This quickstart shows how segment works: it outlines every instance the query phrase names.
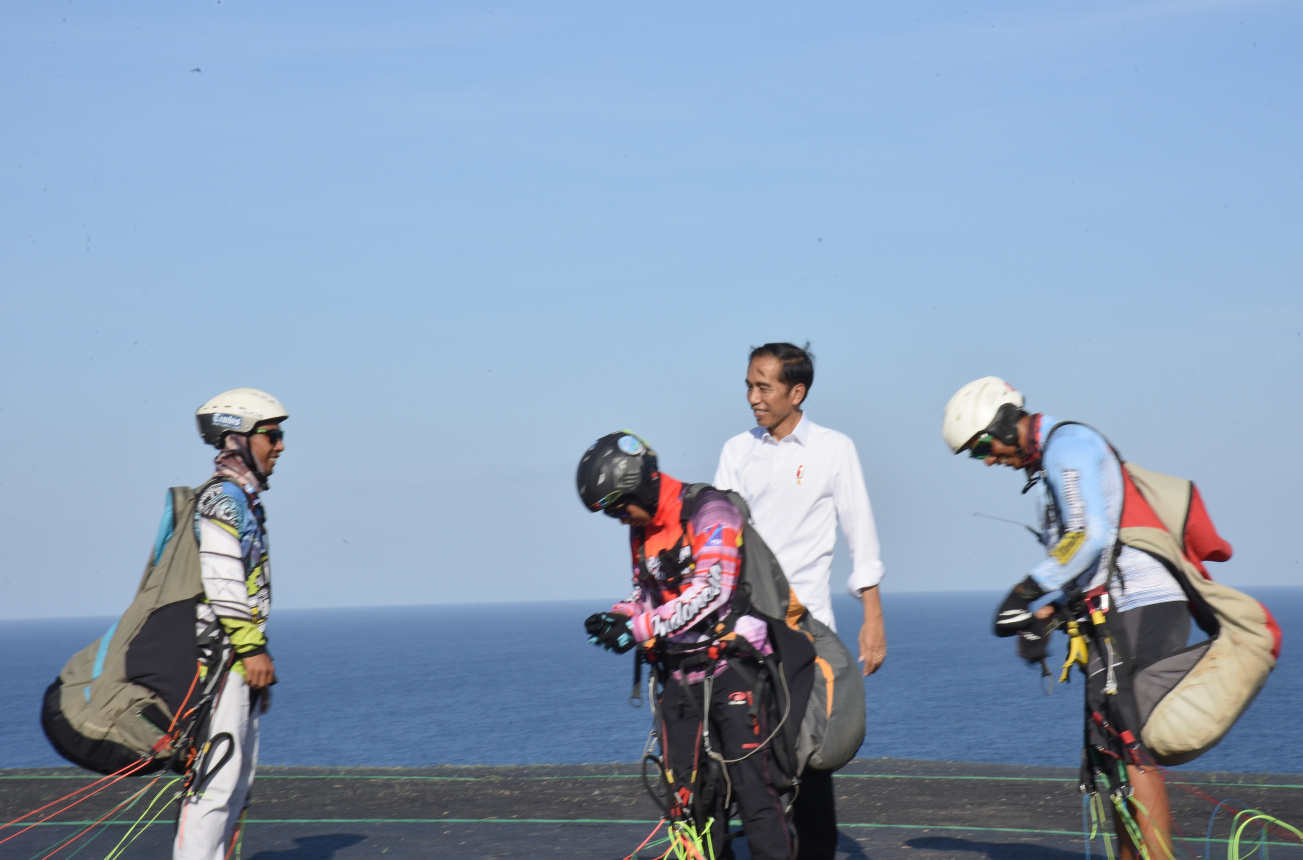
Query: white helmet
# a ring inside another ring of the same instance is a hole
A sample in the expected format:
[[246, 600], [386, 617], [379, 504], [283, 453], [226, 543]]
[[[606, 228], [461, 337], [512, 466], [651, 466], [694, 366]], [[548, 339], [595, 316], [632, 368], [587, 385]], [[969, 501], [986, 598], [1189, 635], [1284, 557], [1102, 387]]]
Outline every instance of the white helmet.
[[225, 434], [232, 432], [246, 434], [252, 432], [258, 423], [286, 420], [289, 416], [281, 402], [268, 393], [253, 388], [239, 388], [222, 393], [207, 402], [195, 412], [200, 434], [206, 443], [221, 449]]
[[1008, 403], [1021, 410], [1024, 405], [1024, 396], [1000, 377], [987, 376], [965, 385], [952, 397], [946, 406], [943, 421], [943, 437], [953, 453], [959, 453], [976, 436], [989, 428], [995, 420], [1002, 406]]

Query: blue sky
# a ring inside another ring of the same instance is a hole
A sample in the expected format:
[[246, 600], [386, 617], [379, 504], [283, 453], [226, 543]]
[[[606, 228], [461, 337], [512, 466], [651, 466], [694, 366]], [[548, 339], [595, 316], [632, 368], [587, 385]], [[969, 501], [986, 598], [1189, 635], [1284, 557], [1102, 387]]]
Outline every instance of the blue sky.
[[1019, 477], [948, 457], [938, 434], [943, 403], [965, 381], [994, 372], [1027, 391], [1030, 407], [1094, 424], [1142, 466], [1194, 478], [1238, 556], [1216, 573], [1235, 585], [1303, 582], [1297, 541], [1303, 252], [1303, 10], [1287, 2], [672, 4], [9, 3], [0, 32], [0, 164], [1, 521], [0, 618], [118, 613], [135, 587], [169, 485], [200, 483], [210, 466], [190, 416], [201, 402], [231, 386], [265, 387], [288, 404], [287, 449], [268, 496], [277, 607], [621, 597], [626, 587], [624, 538], [615, 524], [583, 512], [573, 491], [573, 467], [590, 440], [620, 426], [637, 429], [658, 448], [668, 473], [709, 480], [722, 441], [751, 424], [741, 383], [750, 346], [770, 340], [811, 341], [819, 363], [808, 414], [856, 439], [878, 518], [890, 591], [1007, 588], [1037, 559], [1037, 547], [1014, 527], [971, 517], [974, 510], [1029, 520]]

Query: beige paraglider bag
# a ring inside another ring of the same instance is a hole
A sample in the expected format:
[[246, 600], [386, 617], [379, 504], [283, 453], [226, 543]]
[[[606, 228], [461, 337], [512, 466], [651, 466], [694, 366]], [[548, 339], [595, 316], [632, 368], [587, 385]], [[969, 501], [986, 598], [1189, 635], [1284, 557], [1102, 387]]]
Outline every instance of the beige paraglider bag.
[[1282, 640], [1279, 627], [1266, 607], [1246, 594], [1212, 580], [1203, 566], [1206, 561], [1225, 561], [1231, 557], [1231, 546], [1217, 534], [1193, 482], [1124, 464], [1125, 497], [1119, 535], [1120, 543], [1147, 552], [1163, 561], [1185, 591], [1194, 620], [1210, 637], [1139, 669], [1133, 681], [1143, 742], [1161, 766], [1187, 763], [1216, 745], [1248, 708], [1275, 666]]

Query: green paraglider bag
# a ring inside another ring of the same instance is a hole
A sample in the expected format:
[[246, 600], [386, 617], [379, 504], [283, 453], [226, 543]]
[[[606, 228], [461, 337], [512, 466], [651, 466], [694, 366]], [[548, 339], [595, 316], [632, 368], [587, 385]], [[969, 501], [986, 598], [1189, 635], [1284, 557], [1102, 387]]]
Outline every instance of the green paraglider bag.
[[183, 708], [194, 707], [199, 689], [201, 651], [196, 633], [195, 605], [203, 596], [198, 547], [193, 525], [197, 491], [188, 487], [170, 488], [160, 531], [132, 604], [104, 636], [73, 656], [45, 693], [41, 716], [43, 730], [56, 751], [75, 764], [107, 775], [139, 762], [142, 774], [164, 768], [176, 752], [174, 729]]

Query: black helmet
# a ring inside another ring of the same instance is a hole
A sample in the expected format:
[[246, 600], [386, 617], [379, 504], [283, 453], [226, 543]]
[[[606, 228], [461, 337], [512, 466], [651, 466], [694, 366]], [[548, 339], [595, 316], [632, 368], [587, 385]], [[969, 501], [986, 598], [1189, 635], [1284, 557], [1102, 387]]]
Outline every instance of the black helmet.
[[579, 464], [576, 478], [578, 492], [585, 507], [591, 511], [603, 510], [621, 498], [627, 496], [654, 516], [659, 498], [659, 477], [656, 453], [641, 438], [628, 431], [619, 431], [599, 438], [585, 453]]

